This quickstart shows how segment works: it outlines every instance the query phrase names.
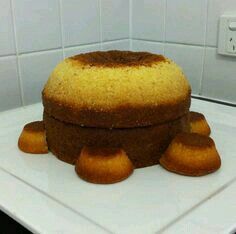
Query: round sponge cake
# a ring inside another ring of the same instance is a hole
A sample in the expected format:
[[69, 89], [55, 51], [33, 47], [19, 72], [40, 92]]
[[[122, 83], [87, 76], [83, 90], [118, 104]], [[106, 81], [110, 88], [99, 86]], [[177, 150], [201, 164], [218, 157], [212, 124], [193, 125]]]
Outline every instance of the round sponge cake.
[[116, 51], [108, 51], [106, 52], [93, 52], [85, 54], [81, 54], [64, 60], [55, 68], [44, 88], [43, 93], [43, 99], [44, 109], [47, 114], [57, 119], [62, 121], [89, 127], [116, 128], [125, 128], [147, 126], [158, 124], [177, 119], [188, 113], [190, 104], [190, 86], [181, 69], [172, 61], [162, 56], [144, 52]]

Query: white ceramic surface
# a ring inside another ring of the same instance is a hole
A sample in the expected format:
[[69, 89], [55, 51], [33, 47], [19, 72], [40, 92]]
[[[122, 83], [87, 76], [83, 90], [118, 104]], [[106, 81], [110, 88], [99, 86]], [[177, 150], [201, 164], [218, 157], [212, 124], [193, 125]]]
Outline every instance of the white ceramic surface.
[[65, 47], [98, 42], [100, 41], [100, 23], [99, 16], [100, 18], [99, 4], [99, 0], [61, 0], [62, 24], [64, 45]]
[[18, 0], [12, 0], [13, 4], [13, 9], [16, 28], [17, 38], [18, 52], [22, 53], [26, 52], [30, 52], [39, 50], [43, 50], [61, 47], [62, 44], [61, 39], [60, 23], [59, 6], [59, 0], [42, 0], [38, 1]]
[[50, 74], [58, 63], [63, 59], [62, 50], [60, 50], [40, 52], [36, 53], [21, 55], [19, 58], [21, 80], [22, 80], [23, 98], [24, 104], [27, 105], [41, 101], [41, 92], [45, 83], [49, 77]]
[[167, 44], [169, 43], [165, 44], [165, 55], [170, 58], [174, 61], [179, 65], [180, 65], [187, 77], [191, 85], [193, 94], [199, 94], [200, 90], [200, 84], [203, 70], [204, 48], [197, 46], [190, 46], [175, 44]]
[[165, 230], [163, 234], [181, 233], [184, 234], [192, 233], [190, 234], [214, 234], [218, 233], [227, 234], [234, 234], [230, 232], [236, 229], [236, 216], [235, 212], [236, 208], [236, 181], [224, 190], [220, 191], [214, 196], [210, 198], [204, 204], [199, 206], [188, 215], [182, 218], [181, 220]]
[[17, 69], [17, 61], [15, 56], [9, 56], [7, 57], [0, 57], [0, 111], [2, 111], [6, 109], [15, 108], [20, 105], [22, 104], [21, 101], [21, 96], [19, 83], [19, 79]]
[[186, 0], [181, 0], [175, 1], [171, 0], [167, 0], [166, 19], [166, 41], [171, 42], [175, 42], [191, 44], [204, 45], [206, 27], [207, 11], [207, 0], [197, 0], [192, 1]]
[[12, 14], [10, 0], [1, 0], [0, 3], [0, 17], [1, 21], [0, 34], [0, 55], [10, 55], [15, 53], [15, 45], [13, 27]]
[[236, 97], [235, 93], [236, 89], [236, 58], [232, 57], [226, 57], [218, 55], [215, 48], [206, 48], [206, 54], [204, 67], [204, 71], [202, 85], [202, 94], [206, 96], [225, 100], [233, 102], [236, 102]]
[[133, 0], [132, 3], [132, 20], [131, 24], [132, 28], [132, 38], [135, 39], [142, 39], [158, 41], [162, 41], [164, 40], [165, 14], [165, 0]]
[[34, 233], [51, 233], [49, 234], [68, 233], [72, 234], [81, 233], [108, 233], [106, 230], [90, 220], [82, 217], [76, 213], [65, 207], [52, 199], [46, 195], [39, 192], [34, 188], [30, 186], [19, 178], [11, 175], [7, 171], [0, 170], [0, 186], [5, 189], [1, 191], [0, 196], [0, 209], [19, 222]]
[[129, 1], [125, 0], [101, 0], [101, 25], [102, 41], [105, 41], [119, 39], [128, 38], [129, 36]]
[[[52, 154], [40, 155], [35, 155], [25, 154], [18, 150], [16, 143], [20, 132], [24, 124], [29, 121], [40, 119], [42, 114], [42, 105], [35, 105], [20, 109], [4, 112], [0, 116], [0, 128], [4, 130], [0, 137], [0, 142], [5, 141], [5, 147], [0, 149], [0, 169], [16, 177], [43, 195], [55, 201], [54, 211], [56, 208], [56, 203], [58, 202], [70, 211], [105, 228], [104, 229], [114, 233], [153, 233], [161, 230], [167, 226], [171, 225], [175, 220], [184, 215], [190, 213], [192, 208], [199, 205], [203, 206], [205, 200], [216, 195], [217, 191], [225, 189], [228, 182], [236, 179], [235, 170], [236, 156], [235, 158], [236, 146], [235, 142], [236, 124], [236, 109], [234, 108], [197, 100], [192, 100], [192, 110], [203, 112], [208, 120], [212, 129], [212, 136], [216, 143], [217, 148], [222, 158], [222, 166], [220, 170], [207, 176], [194, 178], [182, 176], [167, 172], [158, 165], [141, 169], [137, 169], [131, 177], [124, 181], [113, 185], [96, 185], [85, 182], [78, 178], [74, 171], [74, 167], [57, 160]], [[39, 226], [34, 226], [36, 217], [30, 210], [23, 213], [19, 211], [11, 214], [17, 220], [37, 229]], [[0, 197], [0, 204], [7, 209], [7, 202]], [[51, 219], [46, 223], [40, 223], [42, 230], [44, 230], [44, 226], [50, 225]], [[234, 199], [228, 199], [229, 204], [233, 205]], [[46, 227], [44, 233], [48, 233]], [[27, 218], [30, 213], [31, 219]], [[24, 199], [21, 205], [24, 206]]]
[[159, 54], [164, 54], [164, 45], [163, 43], [155, 42], [146, 41], [140, 40], [132, 40], [132, 50], [135, 51], [146, 51]]

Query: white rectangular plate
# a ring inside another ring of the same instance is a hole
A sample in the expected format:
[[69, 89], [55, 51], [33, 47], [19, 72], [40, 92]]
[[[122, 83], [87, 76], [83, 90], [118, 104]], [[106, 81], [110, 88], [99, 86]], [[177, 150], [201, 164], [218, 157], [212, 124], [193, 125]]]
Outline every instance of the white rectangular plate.
[[[97, 185], [88, 183], [81, 180], [76, 174], [73, 166], [62, 162], [58, 160], [50, 153], [46, 155], [34, 155], [26, 154], [18, 150], [17, 145], [18, 137], [23, 126], [27, 121], [37, 120], [42, 118], [42, 108], [39, 104], [11, 111], [5, 112], [0, 115], [0, 129], [3, 130], [0, 134], [0, 168], [5, 172], [23, 182], [43, 195], [51, 199], [61, 207], [57, 209], [60, 215], [62, 207], [74, 213], [74, 214], [90, 221], [92, 225], [96, 225], [101, 231], [117, 233], [152, 233], [164, 230], [173, 224], [182, 217], [190, 213], [191, 209], [204, 204], [207, 199], [221, 191], [231, 182], [236, 179], [235, 169], [236, 161], [236, 146], [235, 142], [236, 134], [236, 112], [235, 108], [220, 105], [197, 100], [193, 100], [191, 109], [202, 112], [207, 118], [212, 130], [212, 137], [215, 141], [218, 150], [222, 158], [222, 166], [220, 170], [215, 173], [202, 177], [187, 177], [171, 173], [165, 170], [158, 165], [141, 169], [137, 169], [131, 177], [124, 181], [113, 185]], [[22, 214], [19, 210], [17, 213], [11, 215], [21, 221]], [[32, 218], [28, 222], [35, 223], [31, 220], [38, 217], [32, 212]], [[54, 225], [49, 219], [48, 224]], [[24, 224], [28, 224], [26, 219], [24, 219]], [[4, 202], [0, 198], [0, 205]]]

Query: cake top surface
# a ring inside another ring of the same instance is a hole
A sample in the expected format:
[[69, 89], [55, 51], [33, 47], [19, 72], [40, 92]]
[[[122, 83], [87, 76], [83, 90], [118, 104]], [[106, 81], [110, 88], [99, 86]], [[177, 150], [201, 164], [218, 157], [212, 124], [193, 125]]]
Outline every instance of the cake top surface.
[[75, 62], [78, 62], [85, 65], [101, 67], [116, 67], [135, 66], [150, 66], [154, 63], [165, 61], [165, 60], [164, 56], [155, 54], [153, 54], [146, 52], [142, 52], [122, 51], [113, 50], [111, 51], [100, 51], [81, 54], [69, 58]]
[[203, 114], [197, 112], [191, 111], [190, 114], [190, 121], [194, 122], [202, 120], [205, 120], [205, 118]]
[[31, 122], [29, 123], [24, 126], [24, 130], [32, 132], [43, 132], [45, 130], [43, 121], [33, 121], [35, 122]]

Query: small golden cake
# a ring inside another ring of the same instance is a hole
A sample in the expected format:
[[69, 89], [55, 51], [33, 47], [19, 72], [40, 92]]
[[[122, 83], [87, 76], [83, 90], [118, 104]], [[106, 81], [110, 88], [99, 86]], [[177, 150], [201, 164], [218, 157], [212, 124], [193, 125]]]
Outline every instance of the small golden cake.
[[36, 122], [32, 122], [25, 125], [21, 134], [18, 141], [18, 145], [19, 149], [23, 151], [23, 152], [35, 154], [41, 154], [48, 153], [48, 149], [46, 140], [46, 136], [45, 129], [43, 121], [34, 121]]
[[216, 149], [214, 141], [210, 137], [202, 135], [195, 133], [180, 133], [174, 138], [169, 146], [163, 155], [160, 160], [160, 164], [166, 169], [172, 172], [179, 174], [190, 176], [202, 176], [213, 172], [220, 168], [221, 164], [221, 160], [219, 155]]
[[133, 165], [126, 154], [122, 149], [116, 148], [104, 148], [84, 147], [82, 150], [80, 155], [76, 163], [75, 169], [78, 175], [83, 179], [89, 182], [100, 184], [109, 184], [118, 182], [124, 180], [132, 174], [134, 168]]
[[190, 128], [192, 133], [198, 133], [204, 135], [209, 136], [211, 132], [210, 128], [203, 114], [196, 112], [191, 111], [190, 114]]

